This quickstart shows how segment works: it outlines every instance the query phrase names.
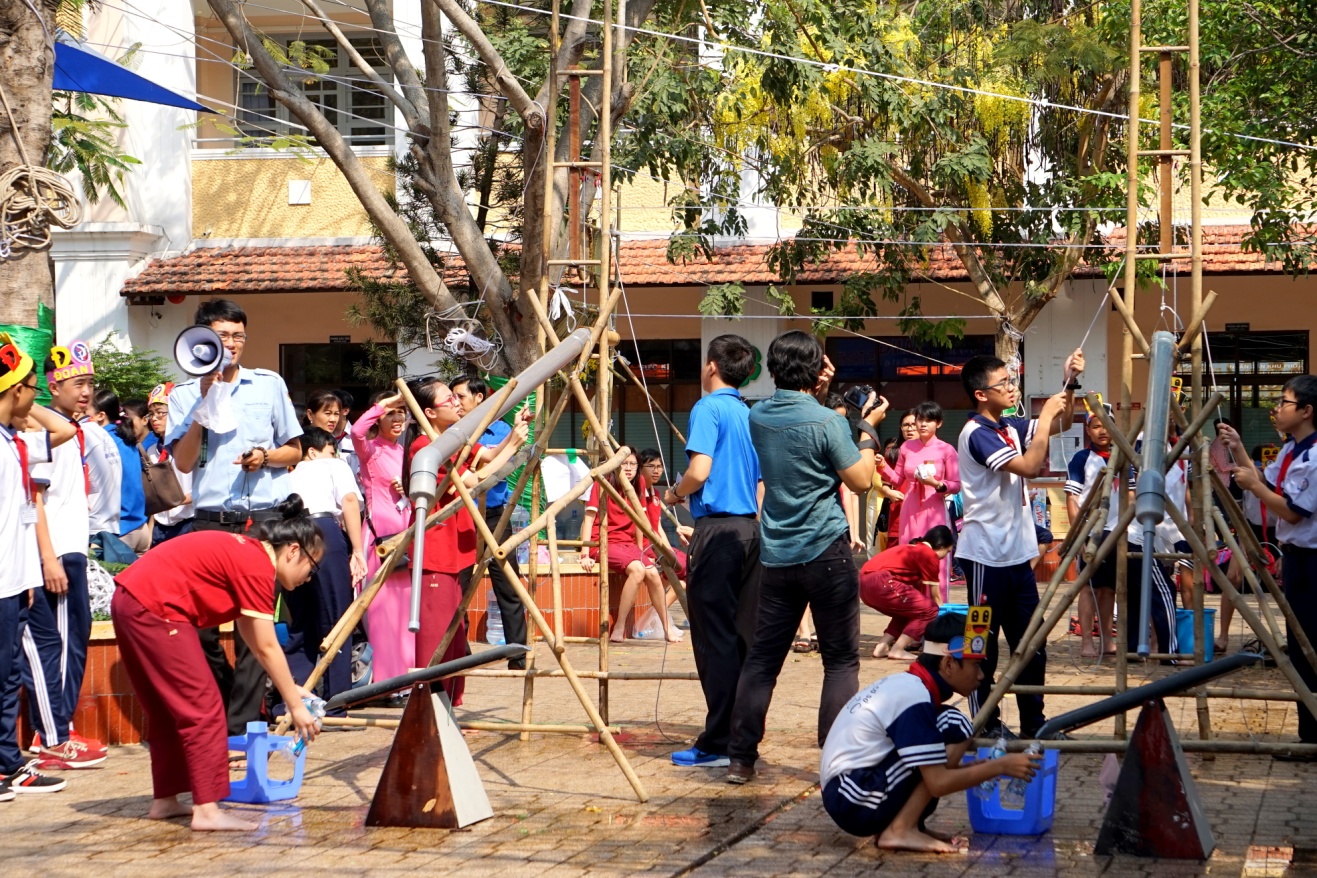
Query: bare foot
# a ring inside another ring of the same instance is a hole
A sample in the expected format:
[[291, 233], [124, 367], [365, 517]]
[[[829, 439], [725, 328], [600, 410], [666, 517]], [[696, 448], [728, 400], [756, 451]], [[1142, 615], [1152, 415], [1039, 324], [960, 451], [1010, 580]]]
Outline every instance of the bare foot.
[[675, 629], [669, 633], [666, 638], [668, 643], [678, 643], [683, 641], [683, 633]]
[[1117, 654], [1117, 650], [1116, 646], [1113, 642], [1104, 647], [1103, 654], [1109, 656], [1113, 656]]
[[198, 806], [193, 808], [191, 827], [194, 831], [255, 831], [259, 826], [255, 823], [246, 821], [227, 811], [220, 809], [215, 802], [208, 805]]
[[161, 820], [182, 817], [190, 817], [194, 814], [192, 806], [182, 803], [175, 797], [153, 800], [151, 808], [147, 815], [148, 819]]
[[1226, 653], [1228, 649], [1228, 640], [1218, 640], [1214, 642], [1214, 650], [1217, 655], [1221, 655]]
[[926, 826], [921, 826], [920, 831], [938, 840], [950, 843], [958, 839], [964, 838], [954, 833], [935, 830]]
[[880, 643], [875, 646], [871, 657], [882, 659], [887, 657], [891, 648], [890, 644], [880, 642]]
[[619, 644], [625, 642], [625, 636], [620, 636], [610, 635], [609, 640], [610, 643], [615, 643]]
[[1080, 654], [1082, 658], [1092, 659], [1098, 657], [1099, 653], [1095, 647], [1091, 639], [1087, 639], [1082, 642]]
[[896, 830], [890, 827], [876, 838], [877, 847], [884, 850], [925, 852], [932, 853], [960, 853], [963, 849], [943, 840], [921, 832], [916, 829]]
[[891, 660], [902, 661], [913, 661], [917, 658], [916, 654], [908, 652], [906, 650], [893, 647], [887, 654], [887, 658]]

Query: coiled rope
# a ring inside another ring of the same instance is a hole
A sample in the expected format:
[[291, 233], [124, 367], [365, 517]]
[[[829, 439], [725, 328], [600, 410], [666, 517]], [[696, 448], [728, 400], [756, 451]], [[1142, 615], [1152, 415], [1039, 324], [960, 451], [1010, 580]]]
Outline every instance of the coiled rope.
[[51, 244], [51, 224], [67, 229], [82, 222], [83, 212], [81, 201], [73, 187], [64, 177], [46, 168], [32, 165], [25, 149], [4, 88], [0, 84], [0, 95], [22, 163], [0, 176], [0, 260], [9, 259], [15, 250], [24, 249], [42, 250]]

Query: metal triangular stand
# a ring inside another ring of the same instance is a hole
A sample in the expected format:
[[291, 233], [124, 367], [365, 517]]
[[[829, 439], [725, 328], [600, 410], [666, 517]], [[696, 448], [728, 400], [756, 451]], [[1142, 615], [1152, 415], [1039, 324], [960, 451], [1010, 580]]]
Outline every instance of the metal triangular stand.
[[412, 690], [366, 819], [366, 825], [458, 829], [493, 816], [492, 808], [445, 693], [425, 683], [418, 683]]
[[1116, 786], [1095, 847], [1094, 855], [1105, 856], [1115, 854], [1173, 859], [1206, 860], [1214, 850], [1215, 840], [1205, 817], [1176, 732], [1162, 700], [1156, 699], [1145, 702], [1130, 741]]

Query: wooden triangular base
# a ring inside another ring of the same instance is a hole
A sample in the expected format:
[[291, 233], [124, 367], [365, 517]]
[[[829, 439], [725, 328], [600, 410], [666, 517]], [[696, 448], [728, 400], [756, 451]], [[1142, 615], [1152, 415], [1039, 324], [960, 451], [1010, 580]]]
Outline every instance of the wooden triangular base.
[[1115, 789], [1095, 847], [1095, 854], [1103, 856], [1119, 853], [1143, 857], [1206, 860], [1214, 850], [1215, 841], [1202, 809], [1177, 735], [1161, 700], [1152, 700], [1145, 703], [1133, 732]]
[[366, 825], [456, 829], [493, 816], [492, 809], [464, 739], [452, 715], [448, 700], [442, 689], [419, 682], [412, 690], [366, 819]]

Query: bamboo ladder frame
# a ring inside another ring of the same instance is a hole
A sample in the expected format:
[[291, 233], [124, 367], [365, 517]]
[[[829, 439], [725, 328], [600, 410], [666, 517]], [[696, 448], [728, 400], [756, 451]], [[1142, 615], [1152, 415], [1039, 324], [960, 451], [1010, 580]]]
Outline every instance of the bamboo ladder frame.
[[[1317, 752], [1317, 746], [1275, 742], [1211, 741], [1210, 697], [1299, 703], [1317, 714], [1317, 700], [1280, 647], [1283, 632], [1265, 597], [1269, 594], [1283, 614], [1307, 660], [1317, 666], [1317, 655], [1282, 591], [1260, 560], [1263, 550], [1221, 478], [1210, 470], [1207, 442], [1200, 432], [1222, 399], [1219, 393], [1206, 400], [1203, 382], [1202, 333], [1216, 294], [1202, 290], [1202, 185], [1198, 0], [1189, 0], [1187, 46], [1142, 46], [1141, 0], [1132, 0], [1129, 111], [1127, 138], [1128, 182], [1123, 294], [1113, 290], [1112, 300], [1123, 321], [1119, 427], [1091, 395], [1087, 398], [1116, 444], [1099, 490], [1090, 493], [1061, 550], [1063, 558], [1008, 666], [974, 720], [978, 729], [1006, 694], [1116, 695], [1128, 689], [1129, 611], [1120, 614], [1117, 633], [1116, 678], [1113, 686], [1021, 686], [1014, 683], [1101, 562], [1114, 553], [1116, 560], [1117, 602], [1126, 609], [1128, 547], [1123, 535], [1134, 514], [1120, 473], [1136, 458], [1133, 446], [1143, 416], [1132, 417], [1133, 359], [1148, 356], [1149, 346], [1134, 318], [1138, 260], [1151, 259], [1163, 264], [1187, 258], [1191, 261], [1191, 319], [1175, 350], [1178, 357], [1188, 351], [1193, 384], [1187, 413], [1172, 399], [1171, 414], [1184, 432], [1167, 459], [1168, 468], [1190, 451], [1194, 468], [1193, 515], [1187, 516], [1169, 503], [1165, 510], [1191, 545], [1194, 570], [1193, 604], [1195, 643], [1192, 655], [1167, 656], [1203, 662], [1206, 632], [1203, 605], [1205, 576], [1209, 575], [1268, 649], [1293, 691], [1238, 687], [1202, 687], [1176, 696], [1196, 699], [1200, 739], [1183, 741], [1185, 750], [1213, 753]], [[1137, 241], [1139, 158], [1157, 159], [1160, 203], [1160, 245], [1156, 253], [1139, 253]], [[1159, 63], [1160, 133], [1158, 150], [1140, 150], [1138, 137], [1141, 64], [1143, 54], [1157, 54]], [[1175, 149], [1172, 134], [1172, 61], [1174, 53], [1187, 53], [1190, 72], [1190, 149]], [[1178, 155], [1189, 157], [1191, 208], [1189, 251], [1174, 250], [1172, 208], [1173, 162]], [[1258, 606], [1255, 612], [1208, 554], [1218, 534], [1238, 556]], [[1114, 739], [1048, 742], [1047, 747], [1082, 752], [1122, 752], [1127, 745], [1125, 715], [1117, 715]], [[1062, 578], [1082, 544], [1088, 564], [1053, 608]], [[1120, 512], [1116, 528], [1095, 548], [1113, 493]], [[1213, 497], [1220, 501], [1226, 515], [1213, 507]], [[1182, 556], [1154, 551], [1157, 558]]]

